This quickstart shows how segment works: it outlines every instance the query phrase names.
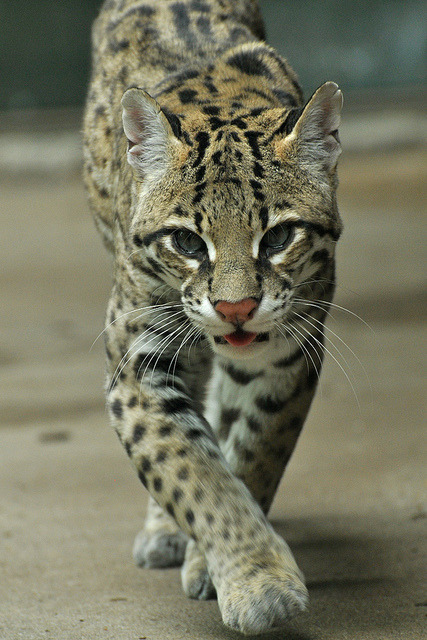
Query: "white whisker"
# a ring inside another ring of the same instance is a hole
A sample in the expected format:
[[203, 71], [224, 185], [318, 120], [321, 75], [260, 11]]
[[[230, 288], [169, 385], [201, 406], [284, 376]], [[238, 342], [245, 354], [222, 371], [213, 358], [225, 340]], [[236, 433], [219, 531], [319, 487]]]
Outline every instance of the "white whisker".
[[[311, 320], [316, 323], [319, 327], [323, 328], [330, 333], [344, 345], [348, 350], [359, 364], [366, 378], [369, 385], [370, 391], [372, 397], [372, 385], [366, 370], [362, 362], [356, 354], [346, 342], [336, 333], [326, 325], [319, 320], [311, 316], [305, 312], [303, 312], [304, 318], [299, 314], [295, 314], [304, 320], [309, 324], [315, 328], [317, 327], [309, 320]], [[344, 360], [350, 370], [350, 368], [346, 360], [341, 352], [337, 348], [333, 341], [325, 335], [325, 337], [328, 341], [338, 352]]]
[[[311, 334], [307, 328], [298, 323], [299, 328], [307, 332], [307, 336], [316, 341], [320, 348], [330, 356], [335, 362], [339, 367], [345, 376], [351, 388], [356, 400], [359, 411], [361, 411], [360, 403], [352, 381], [349, 376], [347, 372], [339, 361], [329, 349], [315, 336]], [[345, 363], [348, 367], [348, 364], [344, 357], [334, 344], [333, 345], [343, 359]]]
[[[314, 351], [319, 361], [319, 369], [315, 362], [312, 355], [306, 345], [304, 344], [306, 336], [301, 333], [296, 326], [287, 324], [289, 325], [284, 326], [285, 328], [291, 335], [300, 347], [303, 353], [306, 363], [308, 374], [310, 369], [308, 361], [307, 356], [309, 357], [312, 363], [316, 373], [319, 384], [321, 396], [323, 397], [323, 389], [321, 384], [320, 371], [322, 359], [314, 346], [312, 345]], [[294, 333], [296, 332], [299, 336]]]
[[145, 312], [133, 320], [141, 319], [144, 315], [148, 313], [152, 313], [161, 308], [168, 308], [172, 309], [178, 307], [178, 306], [182, 307], [182, 303], [174, 303], [172, 304], [166, 303], [161, 305], [150, 305], [146, 307], [142, 307], [133, 309], [118, 316], [103, 329], [96, 338], [93, 342], [89, 350], [90, 352], [93, 347], [98, 340], [108, 329], [110, 327], [125, 316], [141, 311]]
[[[111, 389], [115, 384], [125, 367], [132, 359], [132, 358], [138, 354], [142, 344], [148, 344], [158, 336], [151, 330], [156, 326], [156, 322], [151, 328], [146, 328], [136, 339], [122, 358], [118, 364], [112, 377], [109, 387]], [[169, 322], [162, 324], [162, 329], [164, 329], [178, 320], [177, 316], [184, 313], [181, 310], [169, 316]], [[147, 342], [145, 339], [147, 334], [152, 336]], [[133, 349], [134, 353], [126, 360], [126, 358]]]

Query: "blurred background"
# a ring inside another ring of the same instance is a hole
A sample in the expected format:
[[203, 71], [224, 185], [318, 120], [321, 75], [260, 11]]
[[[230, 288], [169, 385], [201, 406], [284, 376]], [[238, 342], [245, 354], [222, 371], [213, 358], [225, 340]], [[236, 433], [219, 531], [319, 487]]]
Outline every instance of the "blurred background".
[[[427, 6], [423, 0], [323, 0], [306, 0], [302, 3], [283, 0], [259, 0], [267, 26], [268, 40], [282, 55], [286, 56], [297, 71], [304, 87], [309, 94], [324, 80], [332, 78], [347, 90], [384, 89], [390, 91], [401, 87], [417, 91], [426, 80], [426, 40]], [[0, 109], [13, 110], [17, 109], [79, 106], [83, 103], [89, 70], [89, 27], [101, 4], [99, 0], [63, 0], [59, 3], [55, 0], [36, 0], [30, 3], [19, 0], [13, 3], [2, 0], [0, 4], [0, 17], [2, 25], [0, 56]]]
[[[94, 0], [34, 0], [30, 2], [0, 0], [0, 357], [0, 636], [6, 639], [53, 637], [57, 640], [88, 638], [128, 638], [216, 640], [225, 637], [215, 603], [192, 603], [181, 596], [178, 572], [147, 574], [130, 565], [130, 545], [142, 519], [145, 496], [107, 423], [103, 405], [103, 345], [98, 339], [111, 284], [111, 263], [92, 224], [81, 179], [81, 117], [90, 68], [90, 25], [101, 3]], [[427, 6], [425, 0], [260, 0], [270, 42], [286, 57], [297, 72], [307, 96], [325, 80], [337, 81], [345, 96], [341, 137], [339, 204], [345, 231], [338, 245], [338, 287], [327, 333], [327, 353], [319, 391], [271, 514], [295, 552], [312, 590], [312, 607], [290, 640], [359, 640], [422, 639], [426, 597], [421, 593], [423, 532], [425, 537], [426, 387], [426, 275], [427, 133], [426, 88]]]

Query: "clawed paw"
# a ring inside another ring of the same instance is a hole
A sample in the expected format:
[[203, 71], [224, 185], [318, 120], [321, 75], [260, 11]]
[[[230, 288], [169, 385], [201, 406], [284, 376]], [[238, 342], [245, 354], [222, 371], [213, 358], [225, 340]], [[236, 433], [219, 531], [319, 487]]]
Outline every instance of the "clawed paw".
[[225, 625], [246, 635], [256, 635], [284, 625], [293, 617], [304, 610], [307, 606], [308, 598], [307, 590], [300, 576], [292, 571], [269, 571], [263, 568], [259, 570], [255, 568], [247, 570], [241, 578], [218, 588], [218, 602]]

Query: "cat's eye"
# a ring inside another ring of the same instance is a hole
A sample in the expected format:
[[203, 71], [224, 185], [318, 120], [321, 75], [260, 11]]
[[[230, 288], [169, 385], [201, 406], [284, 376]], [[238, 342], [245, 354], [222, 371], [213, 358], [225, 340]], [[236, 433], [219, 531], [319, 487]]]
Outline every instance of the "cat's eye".
[[176, 248], [185, 255], [190, 256], [198, 256], [206, 252], [206, 244], [200, 236], [193, 232], [187, 229], [179, 229], [173, 233], [173, 240]]
[[273, 253], [278, 252], [284, 249], [291, 239], [292, 234], [292, 230], [290, 226], [285, 224], [279, 224], [267, 231], [263, 237], [260, 244], [262, 249], [269, 255]]

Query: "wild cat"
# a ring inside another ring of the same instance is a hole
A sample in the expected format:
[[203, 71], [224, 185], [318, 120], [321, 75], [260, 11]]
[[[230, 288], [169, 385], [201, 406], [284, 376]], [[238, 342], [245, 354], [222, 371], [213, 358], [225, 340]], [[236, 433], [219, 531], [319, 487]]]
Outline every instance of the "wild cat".
[[334, 250], [342, 228], [336, 203], [336, 167], [340, 149], [338, 134], [343, 95], [335, 83], [324, 83], [305, 105], [297, 78], [287, 62], [267, 45], [256, 0], [108, 0], [103, 6], [93, 28], [93, 70], [85, 117], [85, 178], [95, 222], [114, 258], [114, 282], [106, 322], [107, 403], [114, 428], [151, 496], [144, 528], [137, 537], [134, 552], [137, 563], [151, 568], [182, 564], [182, 586], [189, 597], [203, 599], [216, 595], [225, 625], [250, 635], [281, 625], [307, 605], [307, 593], [302, 576], [285, 541], [277, 535], [266, 518], [278, 484], [295, 445], [311, 403], [322, 364], [324, 321], [334, 290]]

